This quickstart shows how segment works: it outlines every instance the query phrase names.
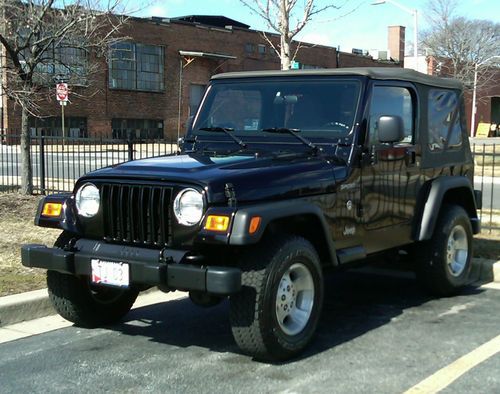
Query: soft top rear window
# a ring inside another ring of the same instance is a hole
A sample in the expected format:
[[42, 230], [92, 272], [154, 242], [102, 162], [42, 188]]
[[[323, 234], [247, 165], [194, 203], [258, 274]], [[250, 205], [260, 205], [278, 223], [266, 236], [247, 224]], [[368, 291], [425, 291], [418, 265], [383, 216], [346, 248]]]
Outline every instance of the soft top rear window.
[[462, 142], [462, 131], [460, 115], [460, 104], [457, 92], [452, 90], [438, 89], [430, 89], [428, 99], [428, 117], [429, 139], [429, 148], [433, 151], [439, 151], [456, 148], [460, 146]]

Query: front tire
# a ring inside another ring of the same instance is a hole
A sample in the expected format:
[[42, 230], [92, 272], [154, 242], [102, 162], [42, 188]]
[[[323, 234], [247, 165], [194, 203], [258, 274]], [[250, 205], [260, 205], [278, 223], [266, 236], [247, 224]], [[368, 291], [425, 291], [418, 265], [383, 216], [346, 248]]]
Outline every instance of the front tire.
[[446, 205], [441, 208], [432, 239], [421, 246], [417, 268], [417, 277], [432, 294], [439, 296], [452, 296], [468, 283], [472, 258], [472, 229], [469, 217], [462, 207], [455, 205]]
[[242, 262], [242, 291], [230, 298], [230, 317], [233, 335], [238, 345], [243, 352], [258, 359], [278, 361], [288, 359], [300, 353], [310, 342], [315, 332], [321, 312], [323, 297], [323, 278], [318, 255], [310, 242], [300, 237], [283, 237], [257, 246], [245, 255]]
[[[101, 286], [92, 284], [89, 277], [79, 277], [50, 270], [47, 273], [47, 282], [49, 297], [56, 311], [64, 318], [74, 323], [78, 326], [90, 328], [114, 323], [120, 320], [132, 307], [139, 293], [137, 289], [132, 288], [126, 289], [122, 289], [105, 286]], [[62, 248], [66, 246], [71, 238], [67, 233], [62, 233], [54, 245], [57, 247]]]

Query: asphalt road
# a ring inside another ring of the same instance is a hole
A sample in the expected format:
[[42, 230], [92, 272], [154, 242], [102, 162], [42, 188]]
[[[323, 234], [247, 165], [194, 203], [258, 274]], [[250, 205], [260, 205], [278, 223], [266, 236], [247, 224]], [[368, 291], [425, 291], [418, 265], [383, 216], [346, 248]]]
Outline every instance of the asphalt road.
[[[46, 153], [45, 158], [46, 178], [55, 178], [76, 179], [88, 172], [107, 166], [123, 162], [128, 160], [127, 151], [115, 151], [111, 152], [64, 153]], [[2, 176], [14, 176], [20, 174], [21, 169], [20, 164], [20, 154], [16, 151], [11, 153], [0, 155], [0, 181]], [[36, 178], [40, 175], [40, 157], [34, 154], [32, 158], [33, 173]]]
[[[451, 364], [466, 354], [477, 360], [476, 349], [500, 334], [500, 290], [471, 287], [455, 298], [433, 299], [424, 295], [413, 279], [353, 273], [338, 273], [328, 277], [326, 300], [316, 339], [302, 358], [283, 364], [269, 364], [257, 362], [239, 353], [230, 333], [227, 302], [209, 310], [194, 306], [187, 298], [132, 310], [123, 323], [101, 329], [87, 330], [72, 326], [43, 334], [0, 344], [0, 392], [5, 393], [34, 392], [131, 392], [246, 393], [273, 392], [296, 393], [334, 392], [343, 393], [402, 393], [433, 375], [431, 382], [446, 382], [447, 374], [437, 372], [447, 366], [455, 371], [465, 363]], [[500, 392], [500, 353], [496, 353], [445, 387], [444, 393]]]

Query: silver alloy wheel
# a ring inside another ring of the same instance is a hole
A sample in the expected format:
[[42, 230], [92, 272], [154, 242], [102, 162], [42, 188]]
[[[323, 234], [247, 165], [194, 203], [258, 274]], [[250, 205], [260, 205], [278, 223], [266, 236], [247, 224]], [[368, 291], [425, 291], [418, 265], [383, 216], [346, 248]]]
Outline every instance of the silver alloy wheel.
[[280, 281], [276, 297], [276, 316], [280, 327], [286, 335], [295, 335], [301, 332], [307, 324], [311, 315], [314, 303], [314, 296], [315, 290], [313, 278], [309, 269], [303, 263], [295, 263], [285, 272]]
[[461, 275], [465, 268], [467, 263], [469, 252], [469, 248], [467, 234], [463, 226], [461, 225], [456, 225], [452, 230], [448, 238], [446, 255], [448, 271], [455, 277], [457, 277]]

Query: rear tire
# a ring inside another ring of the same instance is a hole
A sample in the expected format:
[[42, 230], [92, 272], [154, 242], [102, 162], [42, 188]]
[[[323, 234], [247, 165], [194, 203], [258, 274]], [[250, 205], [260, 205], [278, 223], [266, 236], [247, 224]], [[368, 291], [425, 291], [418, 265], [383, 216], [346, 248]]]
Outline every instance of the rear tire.
[[471, 268], [472, 252], [472, 229], [469, 217], [465, 210], [461, 207], [456, 205], [445, 205], [441, 208], [432, 239], [419, 246], [417, 269], [417, 276], [421, 283], [433, 294], [439, 296], [452, 296], [468, 283]]
[[[49, 270], [47, 273], [47, 284], [49, 293], [49, 297], [56, 311], [64, 318], [74, 323], [78, 326], [91, 328], [117, 322], [131, 309], [139, 293], [137, 289], [132, 288], [126, 289], [120, 289], [111, 287], [94, 285], [90, 281], [89, 277], [80, 277]], [[62, 233], [56, 242], [54, 246], [61, 248], [65, 247], [71, 238], [70, 234]]]
[[233, 335], [240, 349], [245, 353], [262, 360], [286, 360], [300, 353], [310, 342], [315, 332], [321, 311], [323, 296], [323, 278], [318, 256], [313, 246], [302, 237], [282, 237], [255, 247], [244, 256], [242, 263], [242, 292], [230, 297], [230, 318]]

